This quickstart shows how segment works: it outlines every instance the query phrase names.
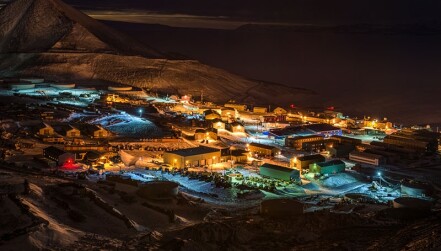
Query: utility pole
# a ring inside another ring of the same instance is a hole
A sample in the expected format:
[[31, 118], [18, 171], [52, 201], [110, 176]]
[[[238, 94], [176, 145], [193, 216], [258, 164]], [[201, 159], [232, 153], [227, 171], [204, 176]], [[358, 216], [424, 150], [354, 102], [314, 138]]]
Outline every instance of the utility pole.
[[201, 90], [201, 103], [203, 103], [203, 90]]

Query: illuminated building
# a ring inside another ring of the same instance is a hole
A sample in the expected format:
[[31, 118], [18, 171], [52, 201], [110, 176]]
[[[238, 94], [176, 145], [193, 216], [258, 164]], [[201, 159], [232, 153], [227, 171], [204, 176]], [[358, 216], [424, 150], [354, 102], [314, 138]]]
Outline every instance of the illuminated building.
[[434, 153], [438, 150], [438, 146], [440, 138], [440, 133], [431, 132], [426, 130], [420, 130], [404, 129], [400, 131], [392, 134], [385, 137], [383, 142], [388, 145], [391, 145], [413, 150], [417, 151], [430, 153]]
[[349, 159], [353, 161], [372, 165], [377, 166], [383, 163], [383, 156], [375, 154], [363, 152], [354, 151], [349, 154]]
[[324, 123], [320, 123], [318, 124], [314, 124], [304, 125], [304, 127], [308, 130], [310, 130], [313, 134], [320, 135], [326, 138], [329, 137], [337, 135], [341, 136], [342, 135], [342, 131], [341, 129], [331, 125]]
[[223, 120], [218, 119], [215, 119], [210, 121], [211, 123], [211, 127], [218, 130], [220, 129], [224, 130], [225, 128], [225, 122], [221, 121]]
[[59, 126], [54, 126], [55, 131], [59, 134], [66, 137], [71, 138], [80, 137], [81, 135], [81, 134], [80, 130], [70, 125], [57, 125]]
[[276, 147], [273, 146], [256, 143], [251, 143], [248, 145], [248, 149], [252, 154], [256, 154], [264, 156], [274, 156], [280, 153], [280, 149]]
[[241, 123], [237, 122], [232, 122], [234, 123], [227, 124], [226, 129], [234, 133], [245, 133], [245, 128]]
[[292, 137], [287, 137], [285, 140], [285, 146], [291, 147], [297, 150], [310, 151], [319, 151], [325, 149], [326, 147], [324, 138], [321, 136], [313, 135], [309, 135], [311, 136], [299, 136], [291, 138]]
[[217, 140], [217, 130], [212, 128], [208, 128], [210, 129], [196, 129], [195, 132], [194, 136], [195, 140]]
[[228, 121], [230, 119], [235, 119], [239, 117], [236, 109], [231, 107], [225, 107], [221, 109], [221, 116], [223, 121]]
[[253, 113], [267, 113], [268, 111], [269, 110], [265, 107], [253, 107]]
[[326, 174], [333, 174], [341, 172], [344, 172], [346, 166], [344, 162], [340, 160], [332, 160], [330, 161], [322, 162], [311, 164], [309, 166], [309, 172], [312, 173], [319, 173], [323, 175]]
[[309, 165], [316, 163], [323, 162], [327, 159], [321, 155], [319, 154], [315, 154], [313, 155], [308, 155], [300, 157], [297, 158], [292, 161], [294, 165], [294, 169], [295, 168], [299, 170], [302, 171], [309, 168]]
[[41, 123], [41, 124], [37, 126], [37, 134], [40, 136], [45, 136], [43, 137], [52, 136], [55, 134], [55, 131], [53, 127], [45, 123]]
[[277, 179], [288, 181], [300, 181], [300, 174], [299, 170], [293, 169], [286, 167], [266, 163], [262, 165], [261, 164], [259, 174], [264, 177], [272, 178]]
[[240, 112], [241, 111], [245, 111], [247, 110], [247, 106], [243, 104], [230, 103], [226, 103], [225, 105], [224, 103], [224, 107], [228, 107], [233, 108]]
[[111, 136], [111, 134], [109, 131], [98, 125], [82, 124], [80, 127], [82, 134], [89, 136], [89, 137], [98, 139], [103, 138], [107, 138]]
[[181, 150], [169, 151], [165, 152], [163, 156], [164, 162], [165, 163], [177, 168], [192, 167], [211, 165], [217, 163], [221, 161], [221, 151], [218, 149], [206, 147], [194, 147], [196, 148], [179, 149]]
[[208, 121], [209, 120], [221, 119], [221, 115], [215, 111], [213, 110], [207, 110], [205, 111], [204, 112], [204, 117], [206, 118], [204, 119]]
[[74, 164], [75, 160], [75, 155], [71, 153], [68, 153], [60, 149], [53, 146], [49, 146], [51, 147], [44, 148], [43, 151], [43, 156], [46, 158], [56, 162], [58, 166], [62, 166], [66, 164]]

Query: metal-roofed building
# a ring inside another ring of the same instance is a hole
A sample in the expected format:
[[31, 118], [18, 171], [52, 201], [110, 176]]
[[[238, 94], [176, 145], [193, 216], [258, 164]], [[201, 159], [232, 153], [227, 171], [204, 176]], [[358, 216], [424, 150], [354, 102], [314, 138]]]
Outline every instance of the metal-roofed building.
[[250, 143], [248, 146], [248, 150], [253, 154], [257, 154], [267, 156], [273, 156], [277, 155], [280, 151], [280, 149], [276, 147], [268, 145], [257, 143]]
[[192, 167], [209, 165], [221, 162], [221, 153], [220, 149], [213, 148], [200, 146], [200, 147], [181, 149], [173, 151], [168, 151], [164, 153], [163, 158], [165, 163], [177, 168]]
[[342, 131], [341, 129], [331, 125], [323, 123], [319, 123], [321, 124], [313, 124], [305, 125], [304, 127], [313, 132], [314, 134], [323, 136], [324, 137], [330, 137], [336, 135], [342, 135]]
[[43, 156], [48, 159], [56, 162], [58, 164], [57, 165], [61, 166], [67, 163], [72, 164], [75, 162], [75, 154], [69, 153], [66, 152], [60, 149], [53, 146], [50, 146], [43, 149]]
[[346, 167], [345, 163], [343, 161], [336, 159], [337, 160], [333, 160], [311, 164], [309, 166], [309, 172], [315, 173], [326, 174], [331, 174], [335, 173], [344, 172]]
[[291, 160], [294, 167], [301, 171], [305, 169], [308, 169], [310, 164], [319, 163], [319, 162], [323, 162], [326, 160], [325, 157], [319, 154], [315, 154], [311, 155], [308, 155], [296, 158], [295, 158]]
[[363, 152], [354, 151], [349, 154], [349, 158], [350, 160], [358, 162], [372, 165], [376, 166], [380, 165], [383, 161], [383, 156], [375, 154]]
[[277, 165], [266, 163], [260, 166], [260, 175], [264, 177], [272, 178], [277, 179], [288, 181], [300, 181], [300, 174], [299, 170], [294, 169]]

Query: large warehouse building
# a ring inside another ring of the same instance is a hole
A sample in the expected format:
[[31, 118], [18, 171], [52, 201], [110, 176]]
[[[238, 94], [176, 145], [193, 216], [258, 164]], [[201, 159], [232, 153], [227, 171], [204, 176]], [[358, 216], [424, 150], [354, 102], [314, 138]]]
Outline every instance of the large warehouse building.
[[164, 159], [164, 163], [172, 166], [177, 168], [192, 167], [208, 165], [214, 164], [220, 162], [221, 155], [221, 151], [218, 149], [206, 147], [197, 147], [191, 148], [183, 149], [172, 151], [165, 152], [163, 157]]
[[309, 167], [309, 172], [314, 173], [319, 173], [323, 175], [326, 174], [333, 174], [337, 173], [344, 172], [346, 166], [344, 162], [340, 160], [337, 159], [329, 161], [311, 164]]
[[277, 179], [288, 181], [300, 181], [300, 173], [298, 170], [285, 167], [282, 166], [266, 163], [261, 166], [260, 167], [260, 175], [264, 177], [272, 178]]

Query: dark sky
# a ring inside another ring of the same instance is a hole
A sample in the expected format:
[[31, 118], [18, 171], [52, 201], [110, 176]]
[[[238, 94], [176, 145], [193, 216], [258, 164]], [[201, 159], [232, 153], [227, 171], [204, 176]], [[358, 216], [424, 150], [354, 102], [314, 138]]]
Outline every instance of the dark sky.
[[[347, 24], [394, 24], [393, 29], [411, 28], [404, 31], [388, 33], [375, 31], [370, 33], [344, 32], [338, 31], [300, 32], [265, 30], [254, 32], [238, 30], [219, 30], [176, 28], [159, 28], [145, 24], [109, 24], [162, 51], [182, 54], [213, 66], [222, 68], [246, 77], [310, 89], [319, 93], [320, 97], [312, 101], [318, 105], [335, 106], [352, 115], [371, 115], [379, 118], [386, 117], [398, 122], [415, 124], [426, 123], [441, 123], [441, 100], [438, 96], [441, 92], [441, 31], [441, 1], [427, 0], [218, 0], [104, 0], [97, 1], [75, 0], [64, 0], [84, 10], [117, 11], [130, 14], [134, 11], [142, 11], [210, 16], [228, 16], [232, 19], [244, 21], [309, 23], [330, 25]], [[434, 28], [430, 34], [421, 33], [421, 26], [407, 24], [424, 24]], [[182, 19], [174, 18], [174, 22]]]
[[202, 15], [228, 16], [233, 17], [267, 21], [272, 20], [302, 22], [300, 23], [342, 24], [365, 23], [381, 24], [422, 23], [440, 23], [441, 17], [441, 1], [437, 0], [102, 0], [98, 1], [82, 0], [65, 0], [69, 3], [85, 9], [111, 9], [115, 10], [132, 9], [182, 13]]

